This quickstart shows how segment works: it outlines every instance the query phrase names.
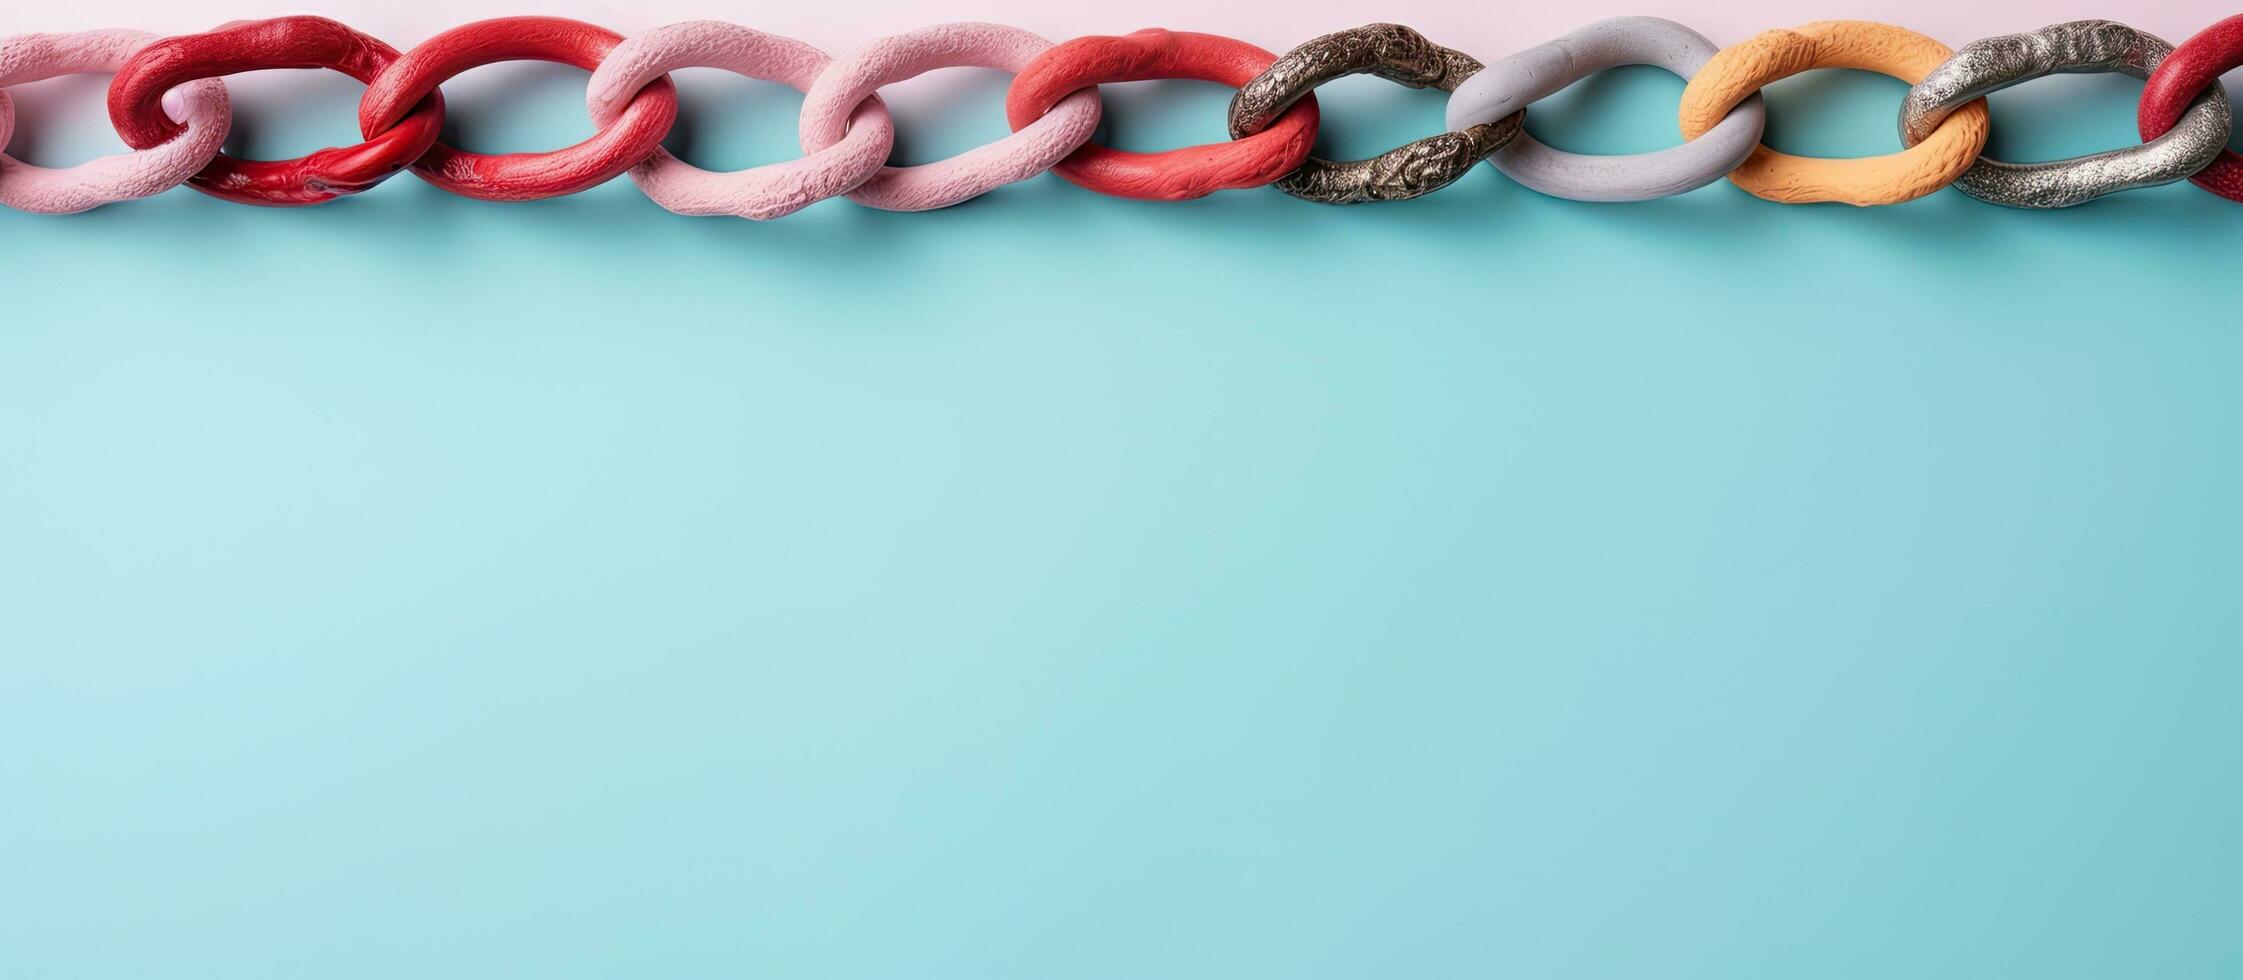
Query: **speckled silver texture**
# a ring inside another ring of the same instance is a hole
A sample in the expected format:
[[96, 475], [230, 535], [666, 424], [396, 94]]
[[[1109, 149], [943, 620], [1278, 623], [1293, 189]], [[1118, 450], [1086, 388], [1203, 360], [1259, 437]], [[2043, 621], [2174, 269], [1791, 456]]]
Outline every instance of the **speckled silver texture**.
[[[1396, 24], [1375, 24], [1318, 37], [1293, 49], [1238, 92], [1231, 105], [1228, 124], [1234, 139], [1264, 130], [1285, 109], [1323, 83], [1352, 74], [1371, 73], [1412, 88], [1432, 87], [1451, 92], [1483, 66], [1473, 58], [1433, 43], [1411, 29]], [[1498, 120], [1412, 142], [1366, 161], [1335, 162], [1314, 158], [1273, 185], [1293, 196], [1321, 203], [1342, 204], [1415, 198], [1449, 185], [1521, 132], [1524, 109]]]
[[[1625, 65], [1655, 65], [1688, 80], [1719, 50], [1710, 40], [1678, 22], [1652, 17], [1633, 16], [1607, 19], [1490, 64], [1451, 94], [1446, 121], [1453, 130], [1497, 120], [1594, 73]], [[1493, 156], [1492, 163], [1510, 178], [1540, 193], [1571, 200], [1609, 202], [1652, 200], [1687, 192], [1718, 180], [1740, 165], [1760, 142], [1765, 118], [1763, 100], [1757, 93], [1737, 105], [1714, 129], [1681, 145], [1649, 153], [1618, 155], [1577, 154], [1549, 147], [1523, 132]]]
[[[1900, 124], [1903, 141], [1913, 147], [1955, 110], [1983, 96], [2018, 83], [2052, 74], [2118, 72], [2145, 79], [2173, 50], [2164, 40], [2113, 21], [2089, 20], [2054, 25], [2034, 32], [1983, 39], [1966, 45], [1911, 89], [1901, 109]], [[2215, 84], [2198, 97], [2171, 132], [2141, 145], [2058, 161], [2019, 164], [1981, 157], [1953, 186], [1980, 200], [2014, 207], [2040, 209], [2070, 207], [2118, 191], [2169, 183], [2189, 177], [2213, 162], [2229, 139], [2232, 122], [2225, 93]]]

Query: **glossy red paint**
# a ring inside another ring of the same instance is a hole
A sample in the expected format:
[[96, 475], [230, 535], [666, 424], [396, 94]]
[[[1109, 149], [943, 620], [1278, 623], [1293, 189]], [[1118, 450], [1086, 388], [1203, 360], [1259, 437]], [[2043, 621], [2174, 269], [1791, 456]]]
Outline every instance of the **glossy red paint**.
[[[256, 70], [295, 68], [331, 69], [367, 83], [399, 58], [397, 49], [338, 22], [323, 17], [295, 16], [234, 23], [206, 33], [159, 39], [134, 54], [117, 73], [109, 91], [108, 106], [113, 124], [126, 144], [141, 150], [163, 143], [182, 130], [162, 109], [163, 94], [188, 81]], [[195, 188], [228, 201], [265, 206], [310, 206], [369, 189], [416, 160], [434, 144], [442, 127], [444, 109], [440, 96], [430, 93], [383, 126], [366, 132], [366, 142], [279, 161], [246, 161], [221, 154], [189, 181]]]
[[[529, 201], [571, 194], [601, 184], [653, 156], [675, 119], [678, 104], [674, 84], [665, 76], [637, 91], [618, 118], [587, 140], [559, 150], [535, 153], [485, 154], [465, 152], [437, 141], [413, 166], [417, 174], [438, 187], [464, 196], [495, 201]], [[369, 86], [361, 102], [360, 125], [365, 134], [382, 132], [406, 116], [417, 102], [434, 94], [441, 83], [471, 68], [509, 60], [545, 60], [593, 71], [623, 38], [601, 27], [564, 18], [527, 16], [485, 20], [445, 31], [420, 44], [390, 64]]]

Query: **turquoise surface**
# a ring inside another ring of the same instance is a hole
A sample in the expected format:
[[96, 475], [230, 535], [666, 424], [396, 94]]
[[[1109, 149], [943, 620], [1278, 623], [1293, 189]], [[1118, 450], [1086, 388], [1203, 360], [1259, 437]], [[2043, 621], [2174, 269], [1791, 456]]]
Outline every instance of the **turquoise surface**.
[[[1412, 204], [1332, 210], [1252, 191], [1177, 206], [1104, 200], [1048, 176], [942, 213], [889, 216], [833, 201], [775, 224], [668, 216], [621, 181], [577, 198], [515, 207], [453, 199], [406, 178], [339, 205], [288, 213], [228, 206], [185, 191], [67, 219], [0, 213], [0, 967], [10, 977], [1551, 978], [2233, 977], [2243, 973], [2242, 397], [2234, 263], [2243, 209], [2179, 185], [2053, 214], [2009, 212], [1947, 192], [1902, 208], [1777, 207], [1722, 185], [1662, 204], [1590, 206], [1539, 198], [1484, 168], [1457, 187]], [[2040, 159], [2127, 143], [2136, 81], [2070, 77], [1998, 98], [1995, 150]], [[1611, 153], [1673, 144], [1675, 80], [1631, 69], [1602, 76], [1535, 110], [1534, 130], [1568, 148]], [[1772, 142], [1825, 155], [1891, 150], [1897, 82], [1820, 73], [1778, 87]], [[583, 135], [579, 72], [478, 72], [489, 94], [455, 98], [455, 127], [474, 148], [534, 149]], [[790, 156], [794, 96], [776, 87], [691, 73], [685, 151], [730, 168]], [[1331, 150], [1361, 154], [1440, 125], [1440, 98], [1356, 78], [1326, 89]], [[1161, 84], [1109, 89], [1115, 139], [1140, 150], [1219, 138], [1223, 89]], [[272, 155], [351, 139], [352, 83], [306, 74], [301, 97], [242, 100], [249, 148]], [[924, 161], [1000, 133], [1001, 77], [974, 76], [945, 97], [900, 101], [906, 158]], [[28, 90], [18, 152], [62, 164], [111, 148], [93, 86]]]

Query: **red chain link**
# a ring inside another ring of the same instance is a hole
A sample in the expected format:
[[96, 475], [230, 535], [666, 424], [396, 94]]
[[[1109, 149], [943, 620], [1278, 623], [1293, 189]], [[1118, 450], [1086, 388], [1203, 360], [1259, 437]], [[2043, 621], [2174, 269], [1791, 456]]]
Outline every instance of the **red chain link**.
[[[113, 125], [126, 143], [139, 150], [159, 145], [182, 130], [162, 109], [163, 93], [184, 82], [255, 70], [299, 68], [326, 68], [369, 83], [400, 57], [397, 49], [334, 20], [310, 15], [231, 23], [206, 33], [161, 39], [138, 51], [115, 75], [107, 102]], [[437, 140], [445, 113], [440, 96], [428, 93], [382, 126], [366, 130], [366, 142], [352, 147], [332, 148], [285, 161], [246, 161], [222, 155], [189, 180], [193, 186], [216, 197], [241, 203], [270, 206], [313, 205], [371, 188], [420, 157]]]
[[[675, 85], [665, 76], [639, 90], [616, 120], [585, 141], [560, 150], [536, 153], [488, 154], [464, 152], [437, 141], [414, 165], [416, 172], [434, 185], [459, 195], [494, 201], [528, 201], [576, 193], [605, 182], [653, 156], [678, 112]], [[477, 22], [440, 33], [391, 63], [367, 88], [360, 109], [361, 131], [371, 134], [387, 129], [446, 80], [475, 67], [510, 60], [550, 61], [594, 71], [622, 38], [618, 34], [590, 24], [556, 17], [510, 17]]]
[[[1309, 155], [1319, 128], [1319, 109], [1312, 94], [1295, 103], [1268, 129], [1239, 140], [1152, 153], [1120, 151], [1091, 141], [1052, 168], [1065, 179], [1095, 192], [1127, 198], [1174, 200], [1198, 198], [1219, 190], [1264, 186], [1302, 166]], [[1102, 83], [1165, 79], [1191, 79], [1241, 87], [1272, 66], [1277, 56], [1246, 42], [1216, 35], [1149, 29], [1122, 36], [1090, 36], [1068, 41], [1047, 50], [1015, 77], [1007, 97], [1008, 120], [1016, 131], [1036, 120], [1068, 94]]]
[[[2164, 135], [2176, 125], [2195, 98], [2208, 86], [2218, 85], [2223, 74], [2243, 65], [2243, 14], [2217, 22], [2178, 46], [2152, 73], [2145, 86], [2138, 108], [2138, 130], [2145, 141]], [[2211, 164], [2191, 178], [2194, 184], [2230, 200], [2243, 201], [2243, 157], [2232, 150], [2223, 150]]]

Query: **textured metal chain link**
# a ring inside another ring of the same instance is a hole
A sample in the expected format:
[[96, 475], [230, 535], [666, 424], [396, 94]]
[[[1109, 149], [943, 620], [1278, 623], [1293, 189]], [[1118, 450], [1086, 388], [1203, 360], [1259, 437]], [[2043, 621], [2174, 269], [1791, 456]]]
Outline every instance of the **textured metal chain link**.
[[[1238, 92], [1230, 109], [1230, 130], [1234, 140], [1260, 133], [1278, 114], [1322, 84], [1348, 75], [1369, 73], [1411, 88], [1435, 88], [1451, 92], [1484, 66], [1466, 54], [1435, 44], [1407, 26], [1380, 23], [1324, 35], [1298, 46]], [[1315, 202], [1337, 204], [1411, 199], [1433, 192], [1457, 180], [1522, 132], [1524, 109], [1502, 119], [1418, 140], [1366, 160], [1335, 162], [1314, 157], [1273, 185], [1291, 195]]]
[[[2020, 82], [2061, 73], [2122, 73], [2146, 80], [2174, 49], [2166, 41], [2118, 22], [2087, 20], [2053, 25], [2036, 31], [1979, 40], [1965, 46], [1913, 87], [1904, 101], [1899, 123], [1904, 143], [1915, 146], [1961, 106]], [[2014, 164], [1982, 155], [1953, 185], [1979, 200], [2020, 208], [2064, 208], [2119, 191], [2182, 181], [2211, 163], [2228, 142], [2232, 123], [2226, 95], [2215, 85], [2202, 91], [2174, 129], [2141, 145], [2057, 161]]]

